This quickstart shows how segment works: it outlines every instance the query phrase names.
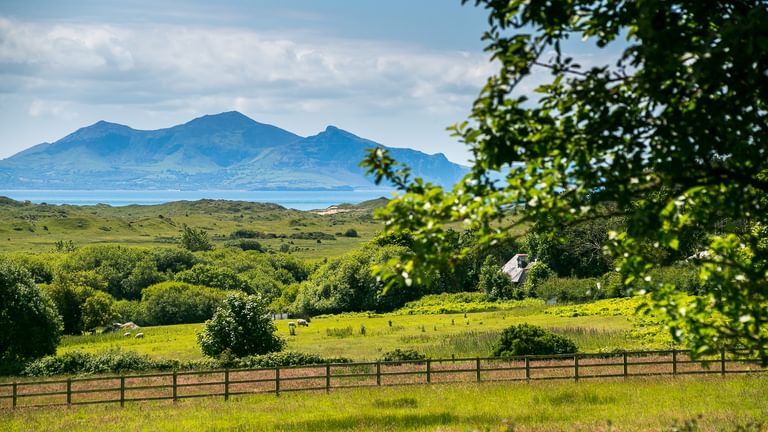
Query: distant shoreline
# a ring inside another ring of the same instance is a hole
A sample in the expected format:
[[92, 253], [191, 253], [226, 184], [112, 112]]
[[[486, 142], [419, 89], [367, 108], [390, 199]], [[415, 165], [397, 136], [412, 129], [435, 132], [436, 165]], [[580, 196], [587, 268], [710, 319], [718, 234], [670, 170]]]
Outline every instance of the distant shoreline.
[[307, 190], [261, 190], [255, 191], [237, 190], [76, 190], [12, 189], [0, 189], [0, 195], [22, 202], [27, 201], [38, 204], [45, 203], [55, 205], [65, 204], [82, 206], [104, 204], [116, 207], [132, 205], [153, 205], [179, 201], [191, 201], [203, 199], [215, 199], [279, 204], [284, 207], [299, 210], [308, 210], [323, 209], [344, 203], [355, 204], [380, 197], [391, 198], [394, 189], [380, 189], [352, 190], [331, 190], [327, 189]]

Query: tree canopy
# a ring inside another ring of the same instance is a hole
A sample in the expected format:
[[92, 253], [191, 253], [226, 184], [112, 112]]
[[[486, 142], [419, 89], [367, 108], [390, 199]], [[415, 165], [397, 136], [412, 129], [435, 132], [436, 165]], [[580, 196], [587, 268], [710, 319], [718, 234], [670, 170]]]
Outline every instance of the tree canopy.
[[53, 303], [34, 283], [31, 275], [24, 269], [4, 259], [0, 261], [0, 330], [0, 369], [8, 369], [26, 360], [54, 353], [59, 342], [62, 322]]
[[[610, 233], [606, 247], [626, 281], [640, 293], [648, 291], [664, 313], [674, 338], [691, 346], [699, 355], [721, 348], [746, 348], [768, 362], [768, 263], [768, 121], [768, 4], [762, 0], [705, 2], [690, 0], [476, 0], [474, 5], [488, 9], [487, 51], [498, 70], [489, 79], [473, 105], [469, 120], [452, 127], [454, 132], [471, 150], [474, 158], [470, 173], [449, 191], [410, 177], [409, 170], [395, 162], [384, 149], [372, 149], [364, 163], [377, 180], [387, 179], [403, 191], [381, 214], [389, 231], [405, 230], [411, 235], [413, 253], [402, 260], [394, 276], [406, 279], [422, 277], [469, 251], [445, 247], [446, 222], [459, 222], [476, 231], [482, 245], [504, 239], [522, 225], [535, 224], [538, 232], [558, 236], [562, 228], [598, 218], [623, 217], [627, 230]], [[672, 284], [656, 283], [649, 273], [661, 248], [678, 252], [692, 231], [703, 230], [707, 233], [697, 253], [701, 277], [707, 288], [697, 297], [686, 296]], [[600, 56], [579, 57], [586, 44], [599, 49]], [[525, 94], [524, 87], [543, 81], [533, 93]]]

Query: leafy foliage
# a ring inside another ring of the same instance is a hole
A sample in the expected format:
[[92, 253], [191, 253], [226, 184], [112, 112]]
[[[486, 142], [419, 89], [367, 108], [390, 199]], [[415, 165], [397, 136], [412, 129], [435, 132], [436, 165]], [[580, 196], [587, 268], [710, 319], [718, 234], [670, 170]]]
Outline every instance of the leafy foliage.
[[204, 229], [191, 227], [184, 225], [182, 228], [182, 232], [179, 241], [179, 245], [183, 248], [193, 252], [212, 250], [214, 247], [209, 238], [208, 234]]
[[209, 321], [207, 321], [202, 332], [198, 334], [197, 340], [204, 354], [211, 357], [215, 357], [227, 351], [237, 357], [281, 351], [286, 342], [275, 334], [276, 330], [275, 326], [268, 314], [265, 305], [259, 296], [253, 295], [247, 296], [241, 293], [228, 295]]
[[519, 325], [514, 325], [504, 330], [493, 349], [493, 356], [499, 357], [503, 357], [527, 355], [539, 355], [562, 354], [573, 353], [577, 352], [577, 348], [574, 342], [566, 337], [555, 334], [537, 326], [524, 323]]
[[0, 330], [0, 366], [12, 365], [24, 360], [54, 353], [59, 342], [62, 323], [53, 303], [34, 283], [31, 276], [25, 269], [5, 260], [0, 260]]
[[[472, 107], [471, 120], [455, 126], [455, 132], [470, 148], [475, 158], [470, 174], [449, 192], [414, 178], [382, 149], [372, 149], [365, 163], [376, 180], [388, 179], [404, 192], [382, 212], [388, 231], [405, 230], [413, 237], [412, 251], [389, 276], [419, 279], [463, 252], [448, 247], [446, 222], [460, 222], [477, 231], [483, 244], [509, 236], [521, 224], [534, 223], [538, 231], [555, 235], [564, 227], [612, 215], [625, 218], [627, 231], [609, 234], [608, 249], [629, 285], [652, 292], [655, 305], [666, 313], [672, 336], [704, 355], [721, 347], [746, 348], [768, 361], [768, 251], [763, 241], [768, 219], [768, 147], [766, 141], [768, 102], [768, 37], [764, 31], [768, 8], [764, 1], [689, 2], [653, 0], [641, 2], [605, 1], [554, 2], [547, 0], [477, 0], [473, 3], [488, 10], [487, 50], [498, 66]], [[647, 272], [658, 263], [659, 250], [681, 252], [700, 227], [712, 234], [703, 243], [709, 255], [701, 261], [700, 278], [706, 281], [707, 291], [692, 299], [672, 284], [657, 283]], [[584, 68], [568, 53], [571, 37], [618, 54]], [[519, 92], [532, 75], [544, 77], [548, 71], [551, 79], [536, 88], [533, 101]], [[507, 168], [502, 181], [495, 181], [494, 172]]]
[[220, 290], [178, 282], [164, 282], [150, 287], [143, 291], [142, 304], [144, 308], [144, 319], [147, 325], [164, 325], [202, 322], [211, 318], [226, 296], [226, 293]]
[[426, 360], [427, 356], [413, 349], [403, 349], [397, 348], [397, 349], [390, 351], [384, 353], [381, 358], [381, 361], [387, 362], [408, 361], [415, 361]]
[[82, 321], [84, 330], [93, 330], [113, 322], [118, 316], [114, 308], [114, 299], [106, 293], [100, 291], [96, 291], [86, 299], [82, 306]]
[[175, 275], [175, 280], [181, 282], [215, 288], [223, 290], [234, 290], [249, 291], [248, 283], [232, 270], [226, 268], [208, 264], [197, 264], [190, 269], [180, 272]]
[[489, 300], [493, 301], [495, 300], [518, 299], [523, 297], [521, 290], [513, 284], [509, 276], [502, 272], [499, 264], [494, 257], [488, 255], [480, 271], [480, 275], [478, 285], [478, 289], [486, 294]]

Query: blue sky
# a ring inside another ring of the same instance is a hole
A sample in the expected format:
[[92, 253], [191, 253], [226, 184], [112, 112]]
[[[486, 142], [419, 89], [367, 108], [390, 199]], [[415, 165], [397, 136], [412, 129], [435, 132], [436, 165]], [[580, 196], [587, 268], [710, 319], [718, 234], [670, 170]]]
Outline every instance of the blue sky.
[[36, 144], [54, 141], [83, 126], [106, 120], [145, 130], [169, 127], [202, 115], [237, 109], [257, 121], [273, 124], [302, 135], [315, 135], [331, 124], [389, 146], [417, 148], [428, 153], [444, 152], [451, 160], [466, 164], [470, 152], [446, 131], [447, 126], [465, 120], [475, 97], [494, 67], [483, 52], [480, 38], [487, 25], [485, 11], [453, 0], [293, 0], [289, 1], [241, 0], [223, 1], [139, 0], [1, 0], [0, 5], [0, 159]]

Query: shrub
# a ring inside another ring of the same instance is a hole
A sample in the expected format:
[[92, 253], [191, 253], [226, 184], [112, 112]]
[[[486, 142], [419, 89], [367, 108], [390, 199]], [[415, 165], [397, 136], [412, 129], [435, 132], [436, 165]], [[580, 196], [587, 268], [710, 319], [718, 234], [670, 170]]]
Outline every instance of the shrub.
[[41, 289], [48, 295], [54, 303], [57, 311], [61, 318], [63, 323], [63, 334], [77, 335], [83, 332], [82, 310], [84, 302], [96, 292], [92, 287], [77, 285], [66, 283], [55, 283], [51, 285], [40, 285]]
[[245, 251], [251, 250], [259, 252], [262, 252], [263, 250], [261, 243], [254, 239], [240, 239], [236, 240], [227, 241], [224, 246], [238, 249]]
[[180, 246], [183, 248], [193, 252], [212, 250], [214, 247], [209, 238], [207, 233], [204, 229], [191, 227], [184, 224], [179, 242]]
[[54, 353], [59, 342], [62, 322], [56, 310], [54, 303], [35, 285], [31, 276], [25, 269], [5, 260], [0, 260], [0, 368], [4, 369], [10, 365], [15, 365], [25, 359], [34, 358]]
[[522, 297], [522, 293], [513, 284], [509, 276], [502, 272], [495, 257], [489, 255], [486, 257], [480, 270], [478, 289], [486, 294], [489, 300], [518, 299]]
[[197, 337], [198, 342], [204, 354], [211, 357], [218, 356], [228, 349], [234, 356], [241, 357], [257, 354], [264, 354], [281, 350], [286, 342], [276, 334], [276, 328], [267, 311], [264, 302], [256, 295], [247, 296], [241, 293], [227, 295], [225, 299], [223, 305], [217, 309], [211, 320], [207, 321], [203, 330]]
[[133, 351], [110, 350], [97, 353], [88, 353], [77, 351], [68, 352], [58, 356], [47, 356], [27, 364], [21, 375], [28, 376], [48, 376], [66, 374], [79, 374], [116, 373], [155, 370], [169, 370], [179, 366], [177, 361], [151, 359], [149, 356], [139, 354]]
[[536, 297], [536, 288], [549, 278], [555, 275], [554, 273], [547, 264], [541, 261], [536, 261], [528, 271], [527, 277], [526, 277], [523, 288], [527, 296]]
[[152, 256], [155, 262], [156, 269], [160, 272], [165, 273], [177, 273], [181, 271], [186, 270], [194, 266], [199, 261], [190, 250], [177, 247], [172, 248], [157, 248], [152, 251]]
[[228, 268], [207, 264], [197, 264], [190, 269], [180, 272], [175, 275], [175, 281], [184, 282], [195, 285], [205, 286], [222, 290], [239, 290], [244, 291], [249, 290], [248, 283], [232, 270]]
[[96, 291], [86, 299], [82, 307], [82, 315], [83, 329], [90, 331], [98, 327], [104, 326], [110, 323], [119, 316], [114, 310], [114, 299], [109, 295], [100, 291]]
[[358, 232], [354, 229], [350, 228], [351, 229], [347, 229], [342, 235], [345, 237], [348, 237], [355, 238], [359, 236]]
[[404, 361], [417, 361], [426, 360], [427, 356], [413, 349], [401, 349], [400, 348], [384, 353], [381, 358], [381, 361], [389, 362]]
[[315, 354], [296, 352], [277, 352], [267, 354], [243, 357], [238, 359], [233, 362], [233, 367], [244, 368], [264, 368], [296, 366], [336, 363], [351, 363], [352, 359], [341, 357], [329, 357], [325, 358]]
[[199, 323], [211, 318], [216, 310], [222, 303], [227, 293], [216, 289], [179, 282], [164, 282], [152, 286], [144, 290], [142, 301], [146, 315], [146, 320], [149, 325], [164, 325], [188, 323]]
[[122, 323], [129, 322], [133, 322], [141, 326], [151, 325], [147, 317], [145, 306], [143, 302], [128, 300], [117, 300], [114, 305], [114, 310], [117, 315], [117, 320]]
[[575, 344], [571, 339], [555, 334], [540, 327], [524, 323], [519, 325], [514, 325], [504, 330], [493, 349], [493, 356], [500, 357], [505, 357], [525, 355], [539, 355], [562, 354], [573, 353], [577, 352], [577, 348]]

